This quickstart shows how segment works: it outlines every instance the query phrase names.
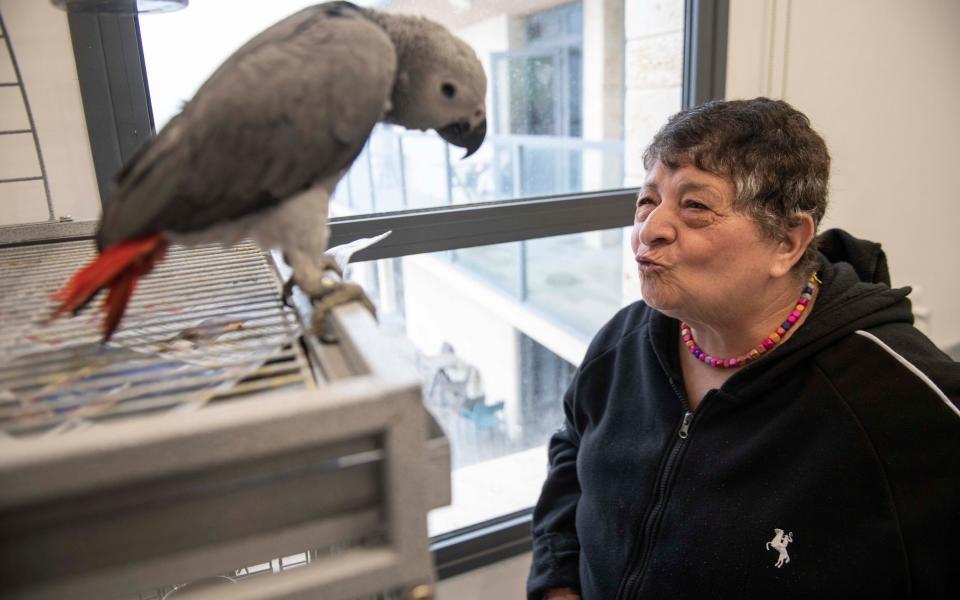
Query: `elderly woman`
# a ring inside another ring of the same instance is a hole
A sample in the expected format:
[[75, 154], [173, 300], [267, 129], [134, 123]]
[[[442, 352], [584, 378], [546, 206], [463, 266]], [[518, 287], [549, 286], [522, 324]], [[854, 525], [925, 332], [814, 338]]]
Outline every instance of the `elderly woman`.
[[549, 443], [550, 471], [533, 517], [534, 555], [527, 589], [529, 598], [633, 599], [638, 598], [865, 598], [958, 597], [960, 512], [960, 368], [913, 327], [908, 289], [892, 289], [880, 247], [834, 230], [814, 240], [826, 207], [829, 156], [823, 139], [811, 129], [808, 119], [783, 101], [759, 100], [715, 102], [676, 114], [655, 137], [643, 157], [648, 176], [638, 196], [632, 242], [644, 299], [623, 309], [596, 335], [564, 399], [566, 421]]

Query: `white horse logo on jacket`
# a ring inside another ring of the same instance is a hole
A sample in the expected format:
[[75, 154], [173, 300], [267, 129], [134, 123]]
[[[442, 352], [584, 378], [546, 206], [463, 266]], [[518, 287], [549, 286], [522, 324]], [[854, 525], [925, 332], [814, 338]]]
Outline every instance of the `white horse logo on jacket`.
[[785, 564], [791, 562], [787, 550], [787, 545], [793, 541], [792, 532], [786, 534], [783, 529], [775, 528], [775, 536], [765, 544], [768, 551], [771, 547], [777, 551], [779, 555], [778, 560], [775, 565], [777, 569]]

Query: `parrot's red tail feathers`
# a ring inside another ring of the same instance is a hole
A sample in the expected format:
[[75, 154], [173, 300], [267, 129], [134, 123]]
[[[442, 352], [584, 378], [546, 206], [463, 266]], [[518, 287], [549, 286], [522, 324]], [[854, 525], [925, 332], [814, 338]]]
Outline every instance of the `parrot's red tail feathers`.
[[67, 284], [51, 296], [59, 303], [51, 318], [56, 318], [67, 313], [76, 313], [90, 301], [100, 289], [107, 287], [109, 291], [103, 306], [106, 313], [103, 330], [105, 341], [111, 337], [120, 321], [139, 279], [151, 271], [155, 264], [163, 259], [168, 244], [161, 233], [154, 233], [116, 244], [105, 249], [90, 263], [74, 274]]
[[144, 273], [132, 268], [120, 273], [110, 286], [104, 305], [106, 315], [104, 319], [103, 328], [105, 339], [109, 339], [117, 328], [139, 279]]

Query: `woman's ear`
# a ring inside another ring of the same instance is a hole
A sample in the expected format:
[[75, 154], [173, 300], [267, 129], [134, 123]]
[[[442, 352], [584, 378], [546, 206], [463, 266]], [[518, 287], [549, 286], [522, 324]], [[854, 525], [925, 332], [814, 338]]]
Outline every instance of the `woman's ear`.
[[813, 240], [815, 233], [815, 227], [813, 219], [809, 214], [801, 213], [798, 217], [798, 223], [786, 231], [777, 246], [774, 259], [771, 265], [771, 276], [778, 277], [785, 275], [801, 260], [809, 245]]

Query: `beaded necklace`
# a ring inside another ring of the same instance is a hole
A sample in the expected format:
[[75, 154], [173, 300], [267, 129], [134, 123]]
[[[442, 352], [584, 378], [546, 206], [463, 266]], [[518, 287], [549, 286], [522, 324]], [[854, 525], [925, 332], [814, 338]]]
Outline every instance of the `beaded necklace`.
[[708, 354], [699, 347], [694, 340], [690, 326], [685, 322], [681, 322], [681, 334], [683, 341], [695, 358], [715, 368], [732, 368], [741, 367], [760, 358], [762, 354], [771, 349], [782, 340], [787, 330], [794, 326], [811, 301], [816, 285], [822, 283], [814, 272], [810, 277], [793, 310], [783, 323], [757, 346], [746, 354], [727, 359], [714, 357]]

